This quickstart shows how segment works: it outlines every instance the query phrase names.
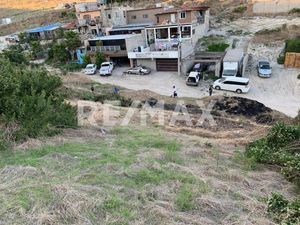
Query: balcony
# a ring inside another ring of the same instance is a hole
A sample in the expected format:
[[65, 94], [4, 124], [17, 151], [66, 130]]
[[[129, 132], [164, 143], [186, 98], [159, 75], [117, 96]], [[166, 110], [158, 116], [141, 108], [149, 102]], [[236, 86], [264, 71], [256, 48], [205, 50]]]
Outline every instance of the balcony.
[[100, 52], [114, 52], [121, 51], [121, 46], [91, 46], [90, 48], [91, 50], [89, 51], [97, 52], [95, 51]]

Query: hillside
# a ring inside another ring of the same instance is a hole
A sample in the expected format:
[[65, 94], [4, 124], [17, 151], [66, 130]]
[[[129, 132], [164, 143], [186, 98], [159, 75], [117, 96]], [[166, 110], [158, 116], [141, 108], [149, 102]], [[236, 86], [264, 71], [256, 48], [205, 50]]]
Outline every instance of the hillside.
[[88, 0], [78, 0], [74, 1], [66, 0], [1, 0], [0, 3], [0, 8], [13, 9], [28, 10], [32, 10], [49, 9], [54, 8], [61, 4], [76, 2], [78, 3], [81, 2], [91, 2]]

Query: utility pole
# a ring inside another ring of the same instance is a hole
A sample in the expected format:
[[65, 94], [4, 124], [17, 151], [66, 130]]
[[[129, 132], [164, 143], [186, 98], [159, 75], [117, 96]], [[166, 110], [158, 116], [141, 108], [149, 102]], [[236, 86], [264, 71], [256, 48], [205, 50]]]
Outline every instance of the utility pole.
[[181, 27], [179, 19], [180, 12], [178, 10], [177, 17], [177, 22], [179, 31], [178, 46], [178, 76], [182, 75], [181, 74]]

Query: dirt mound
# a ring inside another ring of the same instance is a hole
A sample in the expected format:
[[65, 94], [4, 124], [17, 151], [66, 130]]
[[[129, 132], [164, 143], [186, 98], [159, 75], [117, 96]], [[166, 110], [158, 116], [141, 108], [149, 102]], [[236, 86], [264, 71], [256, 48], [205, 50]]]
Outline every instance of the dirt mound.
[[213, 110], [222, 111], [224, 111], [229, 114], [237, 115], [241, 115], [247, 117], [259, 116], [260, 115], [264, 113], [268, 113], [272, 112], [272, 110], [261, 103], [257, 101], [239, 97], [225, 97], [222, 99], [218, 100], [215, 104], [213, 108]]

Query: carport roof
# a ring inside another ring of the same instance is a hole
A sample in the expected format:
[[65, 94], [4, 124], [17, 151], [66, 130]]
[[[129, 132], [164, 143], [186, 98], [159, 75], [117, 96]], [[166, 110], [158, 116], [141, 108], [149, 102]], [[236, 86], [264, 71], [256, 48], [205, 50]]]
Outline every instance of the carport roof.
[[37, 28], [30, 30], [29, 30], [26, 32], [33, 33], [37, 33], [46, 31], [50, 31], [55, 30], [61, 27], [64, 24], [58, 23], [54, 23], [56, 24], [53, 24]]

